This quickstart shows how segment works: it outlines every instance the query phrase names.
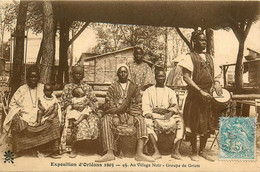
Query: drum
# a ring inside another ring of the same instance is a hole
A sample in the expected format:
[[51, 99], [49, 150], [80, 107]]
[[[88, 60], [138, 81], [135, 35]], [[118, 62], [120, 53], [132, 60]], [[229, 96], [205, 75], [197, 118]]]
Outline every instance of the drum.
[[157, 143], [158, 147], [159, 150], [162, 155], [169, 155], [172, 151], [174, 144], [175, 134], [174, 130], [175, 131], [177, 126], [176, 122], [178, 122], [173, 118], [168, 119], [170, 120], [159, 119], [155, 119], [154, 121], [154, 125], [156, 133], [157, 133], [158, 139]]
[[231, 99], [231, 95], [229, 91], [225, 89], [222, 89], [222, 95], [218, 96], [215, 90], [213, 93], [213, 97], [215, 102], [219, 104], [224, 104], [228, 103]]
[[159, 150], [162, 155], [168, 155], [172, 153], [172, 150], [174, 145], [175, 133], [171, 132], [170, 133], [162, 132], [163, 133], [158, 133], [158, 139], [157, 143], [158, 147]]
[[120, 154], [124, 157], [133, 158], [135, 154], [136, 150], [136, 139], [137, 141], [136, 134], [136, 130], [135, 126], [131, 125], [120, 125], [116, 127], [115, 132], [118, 138], [117, 141], [118, 147]]

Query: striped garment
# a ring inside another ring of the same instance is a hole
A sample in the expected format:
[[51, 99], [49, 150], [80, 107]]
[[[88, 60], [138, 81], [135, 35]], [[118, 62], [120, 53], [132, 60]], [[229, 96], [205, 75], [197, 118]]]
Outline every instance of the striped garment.
[[[117, 151], [115, 140], [115, 130], [116, 126], [113, 122], [114, 119], [118, 117], [113, 117], [110, 115], [106, 115], [102, 120], [102, 139], [103, 147], [104, 151], [111, 150]], [[141, 116], [137, 116], [135, 117], [134, 118], [134, 125], [136, 128], [137, 134], [136, 132], [137, 138], [138, 139], [145, 138], [147, 143], [148, 139], [148, 136], [145, 121], [143, 117]]]
[[103, 117], [101, 126], [102, 132], [102, 137], [103, 147], [104, 151], [111, 150], [117, 150], [115, 140], [115, 129], [117, 125], [122, 125], [122, 116], [125, 117], [124, 122], [129, 122], [133, 118], [133, 124], [136, 128], [137, 134], [137, 139], [144, 138], [148, 141], [148, 137], [147, 130], [144, 118], [141, 116], [142, 112], [141, 107], [141, 95], [138, 86], [130, 81], [128, 81], [125, 91], [118, 81], [113, 83], [112, 83], [108, 90], [106, 98], [105, 106], [105, 116]]
[[[14, 152], [19, 152], [23, 150], [25, 150], [33, 148], [41, 149], [41, 147], [44, 151], [53, 152], [57, 152], [59, 149], [60, 130], [59, 125], [59, 121], [58, 117], [56, 117], [51, 121], [46, 121], [43, 125], [37, 126], [30, 126], [24, 127], [25, 122], [19, 118], [13, 118], [11, 129], [12, 129], [12, 138], [13, 148]], [[22, 131], [17, 130], [20, 128]], [[18, 126], [24, 126], [22, 127], [16, 127]]]

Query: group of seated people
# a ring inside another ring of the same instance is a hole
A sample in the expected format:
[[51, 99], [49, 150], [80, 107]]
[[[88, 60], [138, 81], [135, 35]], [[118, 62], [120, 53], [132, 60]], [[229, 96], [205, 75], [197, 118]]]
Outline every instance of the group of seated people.
[[[166, 74], [163, 68], [158, 68], [152, 73], [148, 65], [142, 62], [143, 53], [142, 49], [138, 48], [134, 50], [134, 62], [124, 65], [118, 66], [117, 71], [118, 80], [112, 83], [108, 89], [102, 111], [98, 106], [98, 102], [91, 86], [83, 82], [84, 74], [84, 68], [81, 66], [73, 66], [72, 73], [73, 82], [69, 83], [64, 86], [59, 102], [53, 93], [53, 87], [50, 83], [44, 85], [40, 83], [39, 69], [34, 65], [29, 68], [27, 73], [26, 84], [22, 85], [14, 94], [9, 105], [9, 112], [4, 122], [4, 129], [7, 135], [11, 133], [13, 150], [16, 155], [31, 151], [37, 155], [42, 155], [55, 158], [59, 158], [61, 153], [70, 152], [70, 157], [73, 158], [77, 156], [77, 143], [87, 140], [94, 140], [101, 139], [103, 150], [103, 155], [95, 161], [102, 162], [113, 160], [118, 152], [117, 135], [119, 126], [125, 126], [135, 128], [136, 142], [135, 160], [140, 161], [145, 161], [152, 162], [162, 157], [157, 145], [158, 139], [158, 135], [163, 132], [168, 133], [175, 133], [171, 135], [173, 142], [171, 157], [177, 159], [182, 159], [179, 150], [180, 145], [184, 136], [184, 124], [190, 129], [185, 131], [193, 134], [189, 136], [191, 142], [192, 150], [191, 160], [198, 161], [197, 140], [196, 134], [200, 134], [200, 148], [199, 155], [209, 161], [214, 161], [204, 151], [208, 136], [209, 131], [215, 131], [211, 128], [212, 116], [210, 108], [210, 98], [209, 89], [213, 81], [209, 76], [207, 67], [199, 68], [202, 71], [197, 71], [197, 66], [194, 66], [194, 72], [192, 80], [190, 69], [184, 65], [184, 80], [191, 86], [186, 101], [184, 109], [184, 123], [181, 117], [175, 91], [165, 86]], [[196, 51], [205, 49], [204, 44], [195, 44], [195, 51], [191, 56], [193, 60], [193, 64], [202, 64], [200, 55]], [[145, 150], [149, 141], [152, 144], [153, 152], [149, 157]], [[198, 32], [194, 40], [200, 41], [204, 41], [204, 35]], [[154, 85], [149, 86], [148, 78], [154, 81], [149, 83]], [[210, 56], [207, 56], [207, 61], [210, 61]], [[206, 81], [207, 87], [198, 87], [205, 85]], [[215, 85], [219, 84], [215, 81]]]
[[[61, 152], [71, 152], [69, 156], [72, 158], [77, 156], [76, 144], [78, 141], [91, 140], [101, 137], [103, 148], [105, 154], [95, 161], [103, 162], [115, 159], [115, 153], [117, 150], [115, 135], [115, 128], [120, 125], [134, 126], [136, 129], [137, 142], [135, 159], [139, 161], [147, 161], [151, 162], [162, 157], [156, 145], [158, 131], [165, 130], [176, 133], [175, 144], [172, 157], [177, 159], [181, 159], [179, 148], [180, 142], [183, 136], [183, 123], [180, 116], [175, 92], [164, 85], [166, 74], [163, 69], [156, 70], [155, 75], [156, 85], [150, 87], [144, 91], [142, 96], [139, 87], [128, 78], [128, 68], [126, 64], [118, 67], [117, 73], [118, 81], [113, 82], [108, 89], [102, 111], [98, 110], [98, 102], [92, 89], [89, 85], [82, 81], [84, 74], [84, 68], [81, 66], [74, 66], [72, 70], [73, 82], [65, 85], [59, 101], [53, 93], [53, 86], [50, 84], [44, 84], [39, 83], [39, 70], [35, 65], [28, 68], [27, 79], [27, 83], [21, 86], [14, 94], [9, 105], [10, 109], [4, 123], [5, 132], [11, 133], [12, 137], [13, 151], [17, 154], [21, 154], [26, 151], [32, 151], [37, 155], [41, 154], [47, 156], [58, 158]], [[154, 152], [152, 156], [148, 156], [144, 154], [144, 147], [149, 139], [154, 147]]]

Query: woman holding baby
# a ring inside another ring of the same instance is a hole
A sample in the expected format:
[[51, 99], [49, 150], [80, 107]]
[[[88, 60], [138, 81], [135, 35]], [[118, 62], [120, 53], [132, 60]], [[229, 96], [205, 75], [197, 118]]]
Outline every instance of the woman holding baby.
[[[27, 83], [19, 87], [12, 97], [11, 101], [9, 105], [10, 110], [4, 121], [4, 129], [3, 140], [11, 134], [13, 151], [16, 157], [21, 156], [25, 154], [32, 154], [36, 156], [43, 156], [55, 158], [61, 158], [58, 154], [59, 150], [60, 131], [59, 112], [58, 110], [59, 108], [56, 97], [52, 93], [52, 87], [47, 84], [44, 85], [40, 83], [40, 75], [39, 70], [36, 65], [32, 65], [27, 69], [26, 82]], [[43, 105], [41, 116], [39, 116], [39, 110], [40, 104], [44, 104]], [[0, 139], [0, 143], [3, 141]]]
[[97, 139], [100, 133], [100, 119], [98, 116], [98, 102], [92, 89], [88, 84], [82, 81], [84, 77], [84, 68], [81, 66], [74, 66], [72, 69], [72, 74], [73, 82], [66, 85], [64, 87], [61, 98], [61, 105], [63, 113], [62, 120], [62, 124], [64, 127], [62, 134], [61, 141], [61, 148], [62, 152], [66, 152], [71, 150], [70, 158], [75, 158], [77, 155], [77, 143], [80, 141]]

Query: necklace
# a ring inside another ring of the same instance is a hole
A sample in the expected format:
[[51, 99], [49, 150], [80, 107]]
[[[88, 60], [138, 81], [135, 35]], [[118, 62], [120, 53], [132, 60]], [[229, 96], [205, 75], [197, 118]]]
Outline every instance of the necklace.
[[30, 89], [28, 85], [28, 90], [30, 94], [31, 101], [34, 109], [35, 107], [36, 109], [37, 99], [37, 85], [36, 87], [35, 100], [34, 102], [33, 100], [31, 91], [31, 87]]
[[128, 80], [127, 82], [124, 90], [123, 85], [122, 87], [121, 83], [119, 84], [121, 88], [123, 93], [123, 97], [126, 98], [126, 93], [128, 89]]
[[120, 99], [119, 97], [119, 104], [122, 104], [124, 98], [125, 99], [126, 98], [126, 94], [128, 89], [128, 80], [125, 87], [125, 90], [122, 86], [121, 83], [119, 84], [122, 92], [122, 95]]
[[164, 107], [163, 102], [163, 98], [165, 90], [165, 87], [163, 87], [163, 92], [161, 96], [162, 96], [161, 102], [159, 106], [158, 94], [157, 91], [158, 93], [157, 88], [158, 87], [155, 87], [156, 95], [156, 108], [161, 107], [159, 108]]

